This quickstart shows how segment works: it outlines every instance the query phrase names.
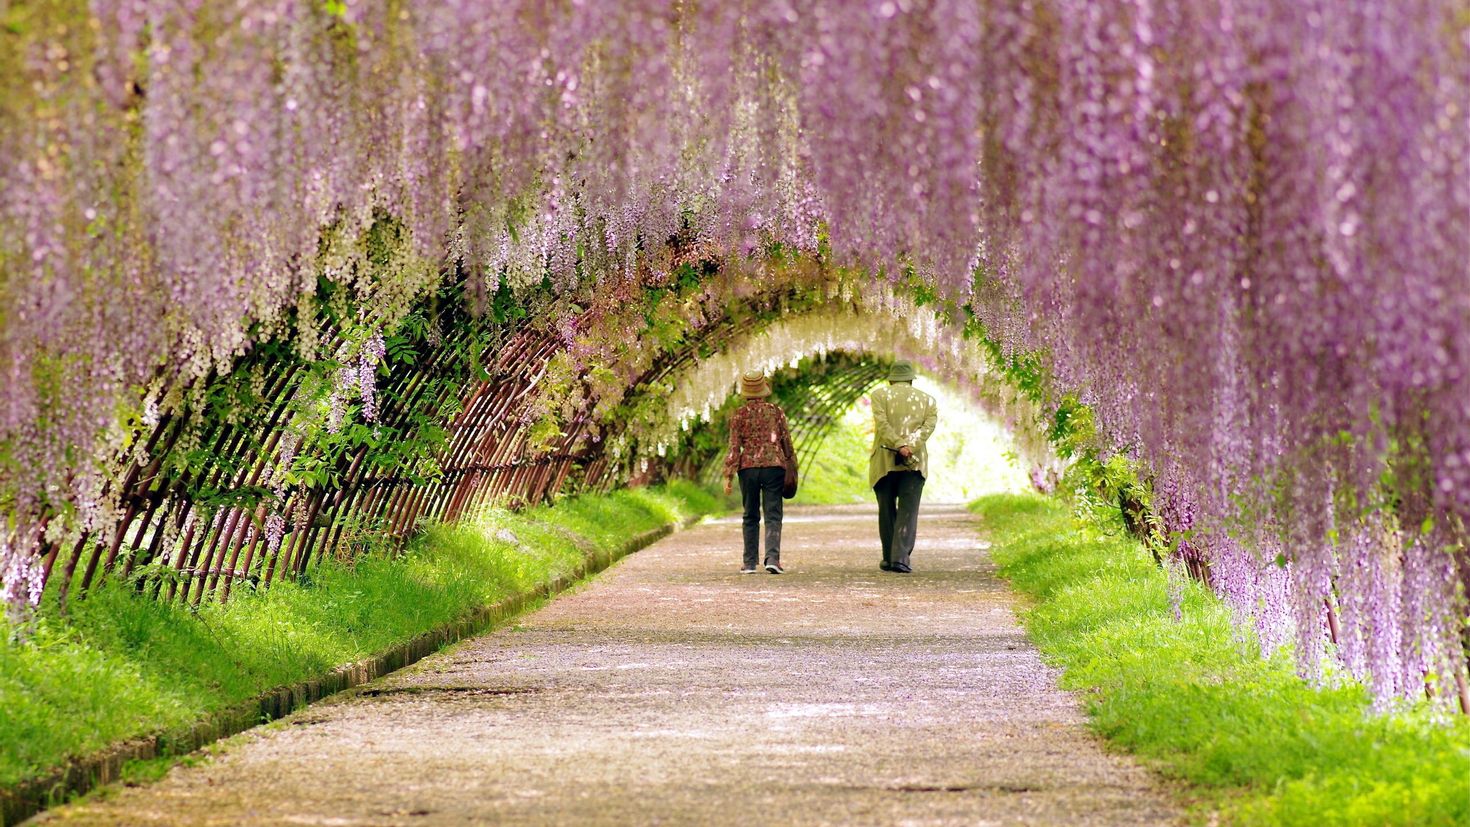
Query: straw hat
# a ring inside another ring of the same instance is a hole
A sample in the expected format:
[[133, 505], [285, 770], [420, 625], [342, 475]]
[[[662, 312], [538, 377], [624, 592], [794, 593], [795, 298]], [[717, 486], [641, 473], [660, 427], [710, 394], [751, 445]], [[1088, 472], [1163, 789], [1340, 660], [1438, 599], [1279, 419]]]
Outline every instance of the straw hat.
[[740, 378], [739, 387], [739, 394], [743, 397], [751, 399], [766, 397], [771, 394], [771, 387], [764, 373], [757, 371], [745, 372]]
[[912, 364], [907, 361], [900, 360], [893, 363], [886, 379], [890, 382], [910, 382], [914, 381], [916, 374]]

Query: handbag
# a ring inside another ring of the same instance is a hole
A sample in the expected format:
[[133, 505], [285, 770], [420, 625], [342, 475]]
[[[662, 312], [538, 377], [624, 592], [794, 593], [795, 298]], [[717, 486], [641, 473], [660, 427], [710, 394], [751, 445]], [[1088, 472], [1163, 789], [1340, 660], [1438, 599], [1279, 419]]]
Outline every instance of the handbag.
[[782, 492], [783, 499], [791, 499], [796, 495], [798, 487], [798, 470], [796, 460], [794, 453], [789, 453], [786, 458], [784, 467], [785, 473]]

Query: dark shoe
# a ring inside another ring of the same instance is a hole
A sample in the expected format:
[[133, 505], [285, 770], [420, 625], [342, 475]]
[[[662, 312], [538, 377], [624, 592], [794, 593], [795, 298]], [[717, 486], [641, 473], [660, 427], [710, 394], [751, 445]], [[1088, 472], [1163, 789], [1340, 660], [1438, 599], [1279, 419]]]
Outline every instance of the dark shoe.
[[747, 566], [743, 566], [739, 573], [743, 574], [753, 574], [758, 572], [757, 568], [752, 565]]
[[880, 562], [879, 568], [883, 571], [888, 572], [895, 571], [891, 563], [885, 562]]
[[897, 573], [912, 573], [911, 567], [905, 564], [894, 564], [890, 567], [890, 571]]
[[784, 569], [776, 562], [767, 562], [764, 567], [767, 572], [771, 574], [784, 574]]

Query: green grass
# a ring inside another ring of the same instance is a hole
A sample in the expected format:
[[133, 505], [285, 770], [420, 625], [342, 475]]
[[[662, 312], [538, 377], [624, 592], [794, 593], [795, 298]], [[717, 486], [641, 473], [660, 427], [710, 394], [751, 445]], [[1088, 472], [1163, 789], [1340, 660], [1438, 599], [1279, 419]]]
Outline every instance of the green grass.
[[868, 484], [868, 467], [871, 438], [864, 432], [860, 419], [849, 410], [829, 431], [818, 453], [802, 471], [797, 494], [791, 502], [798, 505], [822, 505], [870, 502], [873, 497], [871, 488]]
[[496, 510], [461, 526], [434, 526], [398, 557], [369, 556], [349, 566], [334, 562], [318, 566], [302, 582], [280, 582], [261, 592], [237, 591], [227, 605], [208, 604], [197, 611], [144, 598], [119, 583], [108, 583], [72, 605], [67, 618], [45, 609], [29, 643], [0, 642], [0, 785], [10, 785], [116, 741], [190, 723], [278, 685], [300, 681], [372, 655], [485, 605], [528, 590], [576, 567], [585, 558], [582, 546], [611, 550], [638, 533], [719, 508], [715, 497], [691, 483], [674, 483], [665, 488], [619, 491], [609, 495], [568, 499], [552, 507], [517, 513]]
[[1371, 713], [1369, 695], [1354, 683], [1318, 690], [1299, 680], [1285, 656], [1268, 661], [1242, 649], [1232, 632], [1227, 609], [1205, 588], [1192, 582], [1185, 589], [1182, 621], [1175, 621], [1169, 606], [1166, 576], [1138, 544], [1097, 527], [1078, 524], [1060, 502], [1031, 495], [995, 495], [978, 500], [970, 507], [984, 518], [994, 558], [1007, 578], [1035, 601], [1024, 614], [1028, 632], [1046, 656], [1064, 669], [1064, 686], [1081, 691], [1096, 730], [1111, 742], [1143, 757], [1163, 774], [1189, 783], [1201, 817], [1218, 808], [1225, 823], [1300, 825], [1470, 825], [1470, 720], [1458, 715], [1447, 720], [1423, 708], [1388, 717]]

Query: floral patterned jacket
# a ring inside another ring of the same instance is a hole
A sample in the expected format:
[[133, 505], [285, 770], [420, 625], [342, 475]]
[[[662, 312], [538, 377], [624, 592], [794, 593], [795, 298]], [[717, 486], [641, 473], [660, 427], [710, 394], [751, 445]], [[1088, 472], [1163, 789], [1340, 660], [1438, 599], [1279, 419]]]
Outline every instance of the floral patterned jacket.
[[748, 401], [735, 411], [730, 420], [729, 433], [729, 449], [724, 464], [724, 475], [728, 479], [744, 468], [783, 467], [788, 456], [795, 456], [786, 416], [780, 407], [761, 398]]

